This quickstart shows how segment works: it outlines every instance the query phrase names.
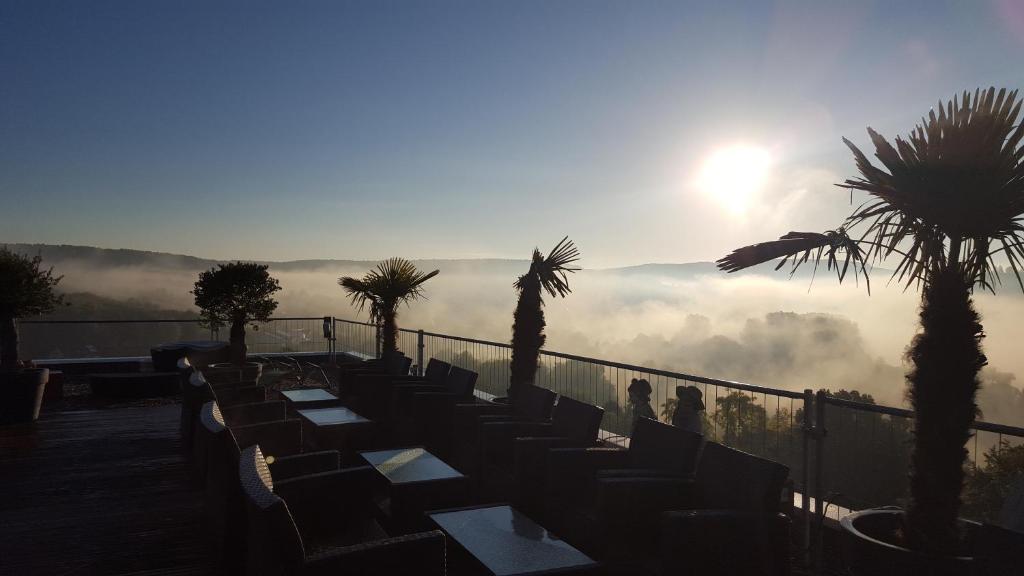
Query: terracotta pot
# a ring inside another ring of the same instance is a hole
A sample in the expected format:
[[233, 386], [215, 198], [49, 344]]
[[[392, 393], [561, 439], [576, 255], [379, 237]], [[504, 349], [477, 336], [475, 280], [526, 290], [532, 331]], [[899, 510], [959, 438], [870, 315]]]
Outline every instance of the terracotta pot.
[[[934, 556], [912, 550], [887, 540], [903, 526], [903, 510], [895, 508], [882, 508], [858, 511], [843, 517], [840, 521], [843, 532], [843, 556], [850, 574], [857, 576], [900, 576], [912, 574], [916, 576], [969, 576], [979, 574], [978, 563], [969, 555]], [[965, 552], [971, 549], [971, 536], [979, 524], [961, 519], [961, 527], [966, 536]]]
[[35, 421], [38, 417], [44, 394], [46, 384], [49, 378], [49, 369], [28, 369], [5, 373], [0, 373], [0, 424], [27, 423]]

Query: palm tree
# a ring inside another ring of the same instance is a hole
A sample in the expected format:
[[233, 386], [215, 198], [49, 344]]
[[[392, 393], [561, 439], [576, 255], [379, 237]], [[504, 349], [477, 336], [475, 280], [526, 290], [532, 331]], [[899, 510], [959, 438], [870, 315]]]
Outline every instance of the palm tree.
[[[867, 276], [866, 261], [881, 261], [893, 255], [899, 261], [891, 279], [922, 288], [919, 329], [906, 354], [912, 366], [908, 374], [908, 394], [914, 413], [914, 443], [910, 473], [911, 500], [904, 516], [906, 546], [931, 554], [947, 554], [957, 549], [957, 524], [970, 428], [976, 413], [975, 397], [979, 384], [978, 373], [987, 361], [980, 347], [984, 332], [970, 295], [976, 286], [993, 292], [1001, 282], [994, 256], [1004, 257], [1022, 289], [1021, 266], [1024, 261], [1024, 145], [1024, 125], [1015, 125], [1021, 106], [1016, 91], [991, 89], [964, 94], [930, 112], [905, 140], [897, 137], [894, 146], [873, 130], [867, 129], [883, 168], [875, 167], [855, 145], [844, 139], [855, 158], [860, 177], [846, 180], [840, 187], [867, 192], [869, 198], [848, 217], [842, 228], [822, 234], [790, 233], [776, 241], [740, 248], [717, 262], [720, 268], [732, 272], [782, 256], [778, 268], [791, 261], [793, 270], [813, 257], [816, 267], [824, 255], [841, 282], [852, 262], [855, 275]], [[860, 237], [851, 237], [848, 230], [864, 227]]]
[[539, 351], [546, 341], [542, 291], [546, 291], [553, 297], [565, 297], [570, 291], [566, 274], [579, 270], [569, 265], [579, 260], [579, 252], [572, 242], [565, 236], [545, 258], [535, 247], [529, 271], [518, 278], [514, 286], [519, 295], [514, 315], [510, 372], [509, 396], [513, 398], [520, 386], [533, 384], [538, 366]]
[[398, 351], [397, 345], [398, 331], [397, 323], [398, 307], [402, 302], [406, 304], [423, 296], [422, 285], [431, 278], [439, 274], [439, 270], [424, 274], [410, 261], [396, 257], [380, 262], [376, 268], [368, 272], [363, 278], [340, 277], [338, 283], [351, 297], [352, 303], [358, 306], [359, 312], [368, 305], [371, 322], [381, 327], [383, 356], [387, 357]]

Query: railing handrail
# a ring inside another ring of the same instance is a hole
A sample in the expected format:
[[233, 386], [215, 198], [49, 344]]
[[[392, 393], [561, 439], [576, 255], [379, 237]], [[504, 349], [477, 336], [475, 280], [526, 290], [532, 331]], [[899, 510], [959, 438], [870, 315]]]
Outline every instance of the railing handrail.
[[[838, 398], [831, 396], [826, 396], [825, 403], [861, 411], [883, 414], [907, 418], [913, 418], [912, 410], [881, 405], [871, 404]], [[1020, 427], [975, 420], [970, 427], [978, 430], [1014, 436], [1024, 437], [1024, 428]]]
[[[53, 320], [49, 319], [39, 320], [25, 319], [17, 321], [20, 324], [90, 324], [149, 323], [200, 323], [205, 321], [200, 318], [189, 319], [183, 318], [181, 319], [127, 319], [81, 320]], [[322, 321], [324, 317], [319, 315], [318, 317], [272, 317], [266, 322], [252, 322], [255, 323], [267, 323], [277, 321]], [[372, 324], [365, 324], [371, 327]]]

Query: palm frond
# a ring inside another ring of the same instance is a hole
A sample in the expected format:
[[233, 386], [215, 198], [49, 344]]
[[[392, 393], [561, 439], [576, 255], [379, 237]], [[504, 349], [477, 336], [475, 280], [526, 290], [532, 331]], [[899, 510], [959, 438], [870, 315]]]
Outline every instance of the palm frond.
[[516, 289], [521, 291], [526, 284], [533, 281], [539, 282], [540, 287], [554, 297], [558, 296], [563, 297], [572, 291], [568, 283], [567, 273], [573, 273], [581, 269], [570, 265], [580, 260], [580, 253], [571, 240], [566, 236], [556, 245], [545, 258], [537, 248], [533, 253], [531, 267], [528, 273], [518, 279], [514, 285]]

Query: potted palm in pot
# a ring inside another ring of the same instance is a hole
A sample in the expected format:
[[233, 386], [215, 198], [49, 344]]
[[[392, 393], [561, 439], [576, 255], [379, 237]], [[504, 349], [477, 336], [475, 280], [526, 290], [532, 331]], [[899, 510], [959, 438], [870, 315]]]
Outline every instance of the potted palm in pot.
[[38, 416], [49, 373], [48, 369], [36, 369], [19, 360], [19, 337], [17, 321], [23, 317], [50, 313], [63, 302], [63, 295], [57, 294], [54, 289], [62, 278], [53, 275], [52, 269], [41, 269], [41, 256], [31, 258], [11, 251], [5, 246], [0, 248], [0, 423], [21, 423], [34, 421]]
[[[908, 395], [914, 414], [914, 440], [910, 470], [910, 501], [905, 510], [882, 509], [857, 512], [842, 520], [849, 544], [851, 569], [862, 574], [918, 573], [939, 574], [966, 573], [972, 561], [965, 521], [958, 519], [970, 428], [976, 413], [975, 396], [979, 386], [979, 371], [987, 363], [980, 344], [985, 333], [971, 298], [975, 287], [993, 291], [1000, 282], [995, 257], [1006, 261], [1023, 290], [1020, 271], [1024, 258], [1024, 145], [1024, 125], [1015, 125], [1022, 104], [1016, 93], [992, 88], [939, 104], [906, 139], [896, 137], [895, 146], [868, 128], [881, 167], [876, 167], [854, 144], [844, 139], [855, 158], [860, 175], [839, 186], [868, 193], [869, 198], [850, 215], [841, 228], [821, 234], [791, 232], [778, 240], [740, 248], [718, 262], [720, 268], [731, 272], [781, 257], [777, 269], [791, 261], [794, 269], [805, 262], [826, 260], [841, 282], [852, 264], [855, 276], [867, 275], [866, 260], [896, 259], [895, 280], [921, 289], [920, 329], [908, 348]], [[858, 237], [851, 234], [858, 227], [863, 231]]]
[[428, 273], [420, 272], [413, 263], [402, 258], [394, 257], [379, 263], [376, 267], [361, 278], [347, 277], [339, 278], [338, 283], [352, 299], [352, 303], [361, 311], [368, 306], [370, 321], [380, 327], [382, 346], [382, 357], [387, 358], [398, 352], [398, 308], [403, 302], [407, 305], [423, 296], [423, 284], [440, 273], [438, 269]]
[[200, 274], [192, 292], [204, 324], [214, 327], [230, 325], [230, 362], [226, 364], [215, 364], [211, 366], [214, 370], [241, 370], [243, 380], [256, 380], [261, 372], [261, 364], [247, 361], [246, 326], [258, 322], [267, 322], [278, 304], [272, 295], [281, 289], [278, 281], [269, 274], [267, 265], [241, 261], [219, 265]]
[[540, 351], [546, 340], [543, 292], [547, 292], [551, 297], [564, 297], [571, 292], [568, 282], [567, 273], [573, 273], [579, 269], [570, 265], [579, 260], [579, 252], [571, 240], [565, 236], [546, 257], [535, 247], [529, 270], [517, 279], [514, 286], [518, 294], [512, 329], [509, 398], [514, 397], [517, 391], [523, 387], [534, 383], [538, 365]]

